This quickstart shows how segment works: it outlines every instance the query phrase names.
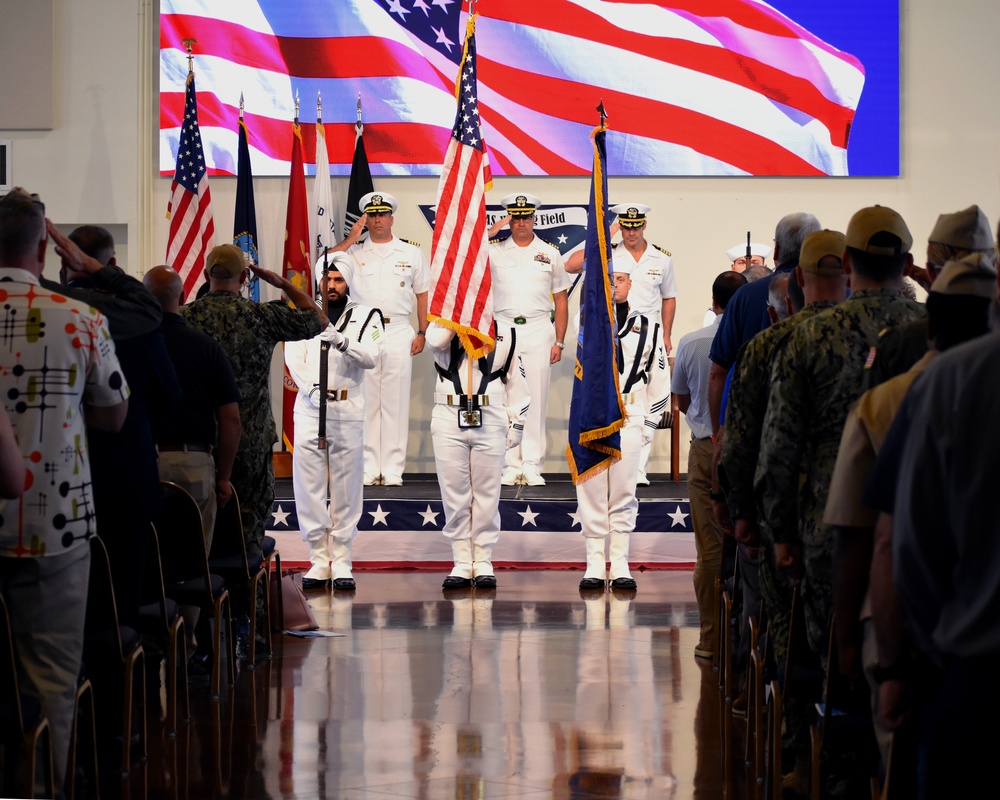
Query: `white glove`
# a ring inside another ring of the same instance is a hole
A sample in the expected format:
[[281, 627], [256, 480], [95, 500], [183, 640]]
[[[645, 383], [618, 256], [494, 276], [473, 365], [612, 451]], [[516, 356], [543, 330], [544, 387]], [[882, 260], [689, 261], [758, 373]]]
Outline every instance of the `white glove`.
[[521, 443], [523, 435], [523, 428], [516, 428], [511, 425], [508, 429], [506, 440], [506, 449], [510, 450], [518, 447]]
[[642, 433], [642, 447], [651, 444], [654, 438], [655, 428], [649, 425], [644, 423]]
[[345, 341], [345, 337], [343, 333], [338, 330], [332, 323], [320, 334], [320, 340], [328, 342], [334, 347], [340, 349]]

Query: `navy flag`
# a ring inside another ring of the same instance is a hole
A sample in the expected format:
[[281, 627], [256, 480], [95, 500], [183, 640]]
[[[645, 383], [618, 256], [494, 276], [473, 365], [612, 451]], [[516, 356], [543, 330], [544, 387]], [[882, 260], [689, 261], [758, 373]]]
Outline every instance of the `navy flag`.
[[603, 122], [593, 133], [594, 151], [593, 172], [588, 214], [585, 268], [575, 369], [569, 420], [569, 440], [567, 458], [573, 482], [578, 485], [604, 471], [621, 459], [620, 429], [624, 426], [625, 412], [621, 397], [616, 359], [617, 337], [610, 272], [610, 234], [607, 216], [606, 126]]
[[[239, 122], [239, 132], [237, 182], [234, 221], [233, 243], [242, 249], [248, 264], [255, 266], [259, 265], [257, 244], [258, 240], [250, 156], [248, 144], [248, 133], [241, 114]], [[254, 302], [259, 302], [259, 280], [252, 272], [245, 291], [248, 298]]]

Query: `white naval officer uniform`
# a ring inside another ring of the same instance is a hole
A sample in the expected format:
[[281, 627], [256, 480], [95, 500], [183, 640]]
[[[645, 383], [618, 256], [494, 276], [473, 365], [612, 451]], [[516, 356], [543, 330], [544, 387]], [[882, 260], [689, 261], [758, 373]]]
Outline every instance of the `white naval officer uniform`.
[[[487, 356], [473, 361], [471, 386], [466, 352], [453, 331], [433, 322], [428, 328], [426, 342], [434, 357], [437, 377], [431, 423], [435, 462], [445, 516], [444, 535], [451, 541], [455, 565], [452, 576], [469, 579], [492, 575], [492, 549], [499, 536], [500, 526], [499, 504], [505, 451], [518, 445], [531, 399], [525, 373], [516, 352], [523, 326], [496, 324], [496, 347]], [[459, 418], [470, 392], [482, 419], [482, 427], [460, 427]]]
[[544, 463], [546, 448], [546, 411], [551, 372], [550, 356], [555, 340], [555, 330], [552, 322], [553, 294], [567, 290], [572, 282], [565, 270], [559, 250], [536, 235], [527, 246], [521, 247], [514, 242], [512, 237], [490, 245], [489, 252], [494, 298], [494, 312], [498, 328], [516, 327], [516, 353], [520, 358], [527, 378], [531, 402], [525, 422], [522, 444], [506, 452], [506, 466], [520, 472], [527, 467], [540, 474]]
[[[366, 416], [365, 377], [378, 363], [384, 338], [380, 315], [375, 309], [349, 301], [336, 324], [310, 340], [285, 343], [285, 360], [289, 373], [299, 388], [294, 408], [293, 486], [300, 531], [303, 539], [309, 543], [311, 568], [304, 577], [319, 580], [331, 578], [338, 579], [352, 577], [351, 546], [362, 511], [363, 475], [363, 427]], [[327, 451], [320, 450], [317, 445], [320, 400], [319, 371], [323, 339], [334, 340], [328, 351]], [[334, 329], [343, 336], [332, 335]]]
[[[646, 316], [650, 321], [659, 323], [662, 331], [662, 300], [677, 297], [677, 289], [672, 259], [670, 254], [657, 246], [647, 242], [645, 250], [637, 262], [632, 254], [620, 243], [614, 250], [612, 256], [613, 264], [625, 263], [631, 271], [632, 286], [629, 292], [628, 299], [630, 309]], [[639, 473], [644, 477], [647, 473], [652, 442], [651, 438], [641, 447]], [[662, 348], [662, 334], [659, 340]], [[667, 379], [669, 384], [669, 372]]]
[[631, 309], [629, 315], [618, 332], [619, 344], [617, 355], [620, 383], [627, 420], [621, 431], [621, 459], [607, 470], [576, 486], [579, 515], [587, 553], [587, 568], [584, 578], [605, 581], [605, 536], [610, 546], [610, 581], [631, 577], [628, 565], [629, 537], [634, 528], [637, 514], [636, 486], [641, 446], [651, 440], [659, 419], [669, 400], [669, 377], [659, 323]]
[[354, 280], [350, 287], [352, 298], [361, 304], [379, 309], [384, 317], [385, 335], [378, 363], [365, 377], [366, 415], [364, 430], [364, 475], [402, 477], [405, 467], [408, 439], [410, 392], [412, 365], [410, 350], [415, 333], [410, 323], [415, 294], [427, 292], [430, 286], [429, 266], [419, 245], [393, 236], [390, 242], [376, 244], [368, 240], [351, 246], [347, 251], [355, 261]]

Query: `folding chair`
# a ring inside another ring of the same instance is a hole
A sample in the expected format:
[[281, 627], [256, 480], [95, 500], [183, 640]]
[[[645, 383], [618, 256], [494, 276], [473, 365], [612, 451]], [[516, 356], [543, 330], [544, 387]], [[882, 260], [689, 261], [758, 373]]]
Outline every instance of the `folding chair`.
[[229, 677], [230, 687], [235, 681], [235, 644], [232, 634], [231, 610], [229, 593], [223, 578], [210, 572], [205, 551], [201, 512], [196, 502], [186, 490], [174, 483], [161, 480], [161, 507], [153, 522], [158, 532], [166, 596], [183, 606], [195, 606], [212, 616], [214, 631], [213, 664], [211, 684], [212, 699], [219, 699], [221, 686], [222, 642], [224, 628], [228, 651]]
[[[123, 776], [127, 775], [131, 766], [131, 743], [134, 713], [140, 714], [139, 741], [140, 745], [139, 760], [145, 761], [146, 751], [145, 658], [140, 635], [136, 630], [119, 624], [107, 550], [98, 535], [90, 539], [91, 551], [90, 578], [85, 625], [83, 658], [88, 678], [94, 683], [96, 700], [102, 705], [101, 693], [121, 685], [122, 697], [122, 740], [121, 771]], [[141, 681], [137, 710], [134, 695], [135, 679]]]

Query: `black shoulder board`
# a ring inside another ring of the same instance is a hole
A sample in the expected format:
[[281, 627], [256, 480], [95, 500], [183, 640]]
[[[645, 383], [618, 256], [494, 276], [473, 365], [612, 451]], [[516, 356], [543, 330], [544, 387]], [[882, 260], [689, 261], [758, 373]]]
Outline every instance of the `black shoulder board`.
[[653, 247], [666, 255], [666, 256], [671, 257], [672, 255], [669, 251], [659, 245], [653, 244]]
[[400, 237], [398, 237], [400, 241], [407, 243], [419, 248], [421, 246], [419, 242], [414, 241]]

